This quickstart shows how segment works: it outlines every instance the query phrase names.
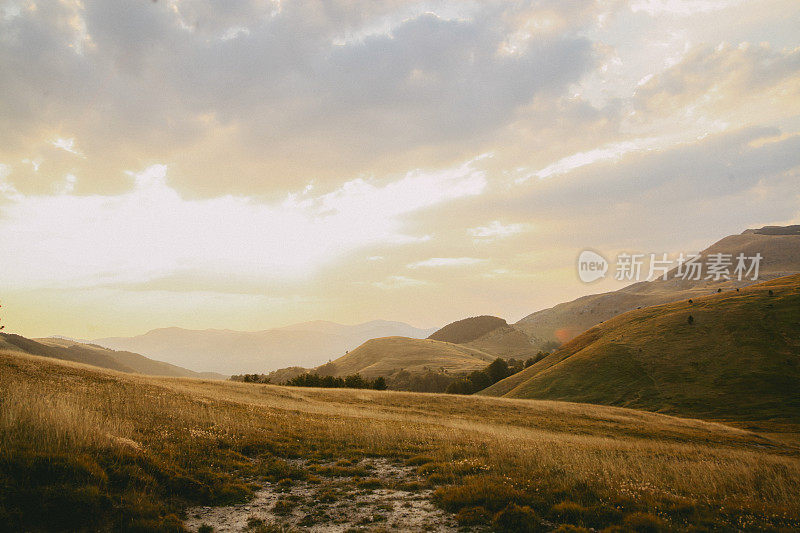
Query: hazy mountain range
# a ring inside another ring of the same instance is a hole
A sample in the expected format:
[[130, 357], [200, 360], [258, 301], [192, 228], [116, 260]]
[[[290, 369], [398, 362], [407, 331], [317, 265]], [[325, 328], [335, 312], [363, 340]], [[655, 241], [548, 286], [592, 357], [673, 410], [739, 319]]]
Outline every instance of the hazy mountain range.
[[127, 373], [135, 373], [149, 375], [211, 379], [225, 379], [225, 375], [209, 372], [196, 372], [174, 365], [148, 358], [139, 354], [126, 351], [118, 351], [92, 344], [88, 344], [61, 337], [54, 337], [38, 339], [30, 339], [17, 335], [0, 333], [0, 352], [9, 353], [20, 353], [86, 364]]
[[117, 350], [126, 350], [140, 353], [159, 360], [200, 371], [209, 371], [228, 374], [265, 372], [288, 366], [314, 367], [343, 355], [368, 340], [381, 337], [398, 336], [413, 338], [425, 338], [437, 329], [425, 329], [417, 328], [405, 323], [379, 320], [354, 325], [344, 325], [327, 321], [314, 321], [261, 331], [252, 332], [210, 329], [204, 330], [193, 330], [174, 327], [156, 329], [139, 336], [103, 338], [91, 341], [96, 344]]

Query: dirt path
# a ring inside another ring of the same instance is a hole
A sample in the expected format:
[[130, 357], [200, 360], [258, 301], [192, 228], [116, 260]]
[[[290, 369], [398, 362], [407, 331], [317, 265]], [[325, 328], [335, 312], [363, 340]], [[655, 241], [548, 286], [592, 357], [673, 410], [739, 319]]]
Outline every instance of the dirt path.
[[[284, 480], [277, 483], [262, 482], [262, 489], [256, 492], [255, 498], [248, 503], [222, 507], [199, 507], [188, 509], [185, 525], [190, 531], [198, 531], [203, 524], [212, 527], [214, 532], [259, 532], [300, 531], [327, 532], [400, 530], [440, 532], [463, 531], [452, 518], [431, 503], [432, 490], [424, 486], [412, 467], [393, 463], [385, 459], [370, 458], [359, 461], [356, 465], [369, 473], [368, 477], [353, 477], [349, 475], [327, 475], [306, 481]], [[323, 471], [335, 467], [334, 463], [320, 465]], [[307, 467], [306, 461], [296, 461], [296, 466]]]

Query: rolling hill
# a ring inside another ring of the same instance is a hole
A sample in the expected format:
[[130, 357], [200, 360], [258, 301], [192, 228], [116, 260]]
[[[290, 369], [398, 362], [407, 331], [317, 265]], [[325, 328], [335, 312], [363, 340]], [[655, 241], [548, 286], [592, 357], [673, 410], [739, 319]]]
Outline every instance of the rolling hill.
[[157, 376], [176, 377], [188, 377], [210, 379], [226, 379], [225, 375], [213, 373], [200, 373], [159, 361], [153, 360], [136, 353], [124, 351], [117, 351], [91, 344], [85, 344], [67, 339], [60, 338], [28, 339], [19, 335], [7, 334], [0, 334], [0, 352], [11, 353], [21, 353], [87, 364], [98, 367], [129, 373], [134, 373]]
[[313, 369], [290, 367], [270, 373], [268, 377], [273, 383], [281, 383], [304, 372], [312, 372], [339, 377], [357, 373], [366, 378], [391, 377], [402, 371], [411, 374], [427, 374], [432, 372], [446, 376], [460, 376], [475, 370], [482, 370], [489, 363], [498, 357], [528, 357], [534, 354], [533, 348], [524, 333], [509, 325], [504, 319], [491, 316], [480, 316], [465, 319], [449, 324], [433, 333], [426, 340], [399, 336], [390, 336], [371, 339], [336, 360]]
[[586, 296], [532, 313], [513, 325], [526, 334], [537, 349], [544, 348], [549, 344], [566, 342], [590, 328], [619, 314], [641, 307], [656, 305], [701, 296], [723, 288], [741, 287], [787, 275], [800, 272], [800, 226], [768, 226], [760, 229], [748, 229], [741, 234], [725, 237], [700, 253], [704, 263], [710, 254], [722, 253], [735, 255], [741, 253], [750, 256], [760, 253], [763, 258], [760, 267], [759, 279], [755, 281], [740, 281], [685, 280], [675, 277], [675, 270], [671, 272], [667, 280], [658, 279], [653, 281], [636, 283], [616, 291]]
[[743, 288], [627, 312], [590, 329], [531, 367], [482, 391], [482, 395], [559, 400], [621, 406], [667, 413], [728, 420], [776, 420], [796, 423], [800, 416], [800, 273]]
[[498, 328], [509, 325], [504, 319], [498, 317], [483, 315], [484, 316], [471, 317], [453, 322], [436, 331], [427, 338], [447, 342], [461, 344], [473, 341], [488, 333], [493, 331]]
[[508, 324], [504, 319], [497, 317], [485, 315], [463, 319], [449, 324], [427, 337], [430, 339], [464, 345], [493, 355], [497, 357], [510, 358], [514, 357], [523, 359], [534, 355], [537, 351], [530, 341], [526, 334], [517, 328]]
[[240, 373], [261, 373], [289, 366], [312, 367], [339, 356], [372, 338], [398, 335], [420, 338], [427, 337], [433, 330], [416, 328], [402, 322], [374, 321], [350, 326], [324, 321], [316, 321], [263, 331], [250, 332], [214, 329], [202, 330], [193, 330], [178, 328], [160, 328], [139, 336], [98, 339], [92, 342], [112, 349], [132, 351], [174, 364], [198, 370], [212, 371], [229, 374]]
[[412, 373], [431, 371], [461, 374], [484, 368], [495, 356], [471, 347], [429, 339], [415, 339], [404, 337], [383, 337], [369, 340], [345, 355], [317, 369], [331, 375], [342, 376], [358, 373], [367, 378], [382, 376], [387, 377], [401, 370], [405, 370]]

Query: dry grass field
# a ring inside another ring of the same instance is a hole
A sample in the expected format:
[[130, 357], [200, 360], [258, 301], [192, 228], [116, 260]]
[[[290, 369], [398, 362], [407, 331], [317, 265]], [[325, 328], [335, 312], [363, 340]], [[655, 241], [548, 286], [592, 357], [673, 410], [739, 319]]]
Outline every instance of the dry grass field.
[[[619, 408], [557, 402], [356, 390], [327, 390], [130, 375], [26, 355], [0, 354], [0, 530], [78, 530], [183, 531], [189, 507], [244, 503], [265, 486], [284, 491], [267, 519], [251, 518], [249, 528], [258, 532], [333, 526], [334, 506], [345, 511], [366, 495], [384, 489], [427, 498], [449, 522], [467, 530], [639, 531], [736, 529], [791, 530], [800, 527], [800, 448], [750, 432], [717, 424]], [[375, 531], [405, 529], [388, 511], [355, 528]], [[302, 497], [292, 492], [292, 485], [307, 487]], [[412, 472], [399, 480], [392, 471]]]

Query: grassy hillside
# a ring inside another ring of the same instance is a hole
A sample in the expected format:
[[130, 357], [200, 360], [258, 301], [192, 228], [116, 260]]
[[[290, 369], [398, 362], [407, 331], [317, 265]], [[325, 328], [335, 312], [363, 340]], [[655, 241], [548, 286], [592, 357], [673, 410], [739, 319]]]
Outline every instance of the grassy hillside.
[[403, 337], [385, 337], [370, 340], [343, 356], [333, 361], [331, 367], [326, 364], [326, 372], [339, 376], [343, 376], [358, 373], [367, 378], [385, 377], [404, 369], [409, 372], [442, 371], [461, 374], [484, 368], [495, 357], [477, 349], [450, 343], [427, 339], [415, 339]]
[[431, 335], [429, 339], [464, 345], [493, 355], [497, 357], [525, 359], [533, 355], [537, 352], [527, 335], [517, 328], [509, 325], [504, 319], [492, 316], [483, 315], [464, 319], [448, 324]]
[[[489, 524], [494, 531], [550, 530], [560, 525], [647, 531], [800, 527], [800, 449], [768, 440], [750, 432], [704, 422], [618, 408], [553, 402], [370, 391], [305, 389], [124, 374], [39, 357], [0, 353], [0, 523], [3, 530], [54, 530], [183, 531], [183, 520], [215, 513], [199, 507], [187, 515], [186, 508], [199, 505], [228, 505], [249, 500], [254, 493], [275, 495], [273, 500], [255, 499], [250, 505], [222, 508], [229, 518], [271, 524], [274, 531], [328, 524], [348, 524], [366, 507], [371, 514], [355, 528], [407, 529], [409, 523], [392, 519], [409, 506], [418, 518], [432, 503], [440, 510], [427, 512], [431, 521], [415, 529], [455, 530], [458, 525]], [[370, 508], [369, 499], [388, 494], [400, 498]]]
[[[719, 288], [728, 289], [750, 285], [753, 281], [737, 281], [689, 280], [675, 279], [674, 270], [669, 279], [637, 283], [616, 291], [587, 296], [533, 313], [513, 325], [527, 334], [536, 348], [542, 348], [553, 342], [564, 343], [592, 327], [622, 313], [638, 308], [698, 297], [714, 292]], [[760, 253], [763, 258], [760, 268], [760, 282], [795, 273], [800, 272], [800, 238], [794, 226], [782, 228], [766, 228], [746, 231], [742, 234], [729, 236], [715, 243], [701, 253], [704, 263], [709, 254], [723, 253], [735, 255], [742, 252], [748, 257]]]
[[485, 334], [470, 342], [464, 343], [464, 346], [471, 347], [499, 357], [506, 358], [526, 359], [536, 354], [537, 351], [527, 336], [520, 330], [512, 326], [506, 325], [495, 329]]
[[153, 360], [136, 353], [112, 350], [91, 344], [85, 344], [66, 339], [56, 338], [31, 339], [11, 334], [0, 334], [0, 351], [18, 352], [34, 355], [87, 364], [118, 371], [151, 375], [179, 377], [191, 377], [213, 379], [226, 379], [224, 375], [212, 373], [200, 373], [166, 363]]
[[594, 327], [526, 370], [494, 385], [480, 394], [524, 398], [543, 398], [625, 406], [686, 415], [736, 420], [783, 420], [796, 423], [800, 416], [800, 275], [793, 275], [752, 286], [683, 301], [631, 311]]

